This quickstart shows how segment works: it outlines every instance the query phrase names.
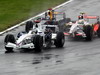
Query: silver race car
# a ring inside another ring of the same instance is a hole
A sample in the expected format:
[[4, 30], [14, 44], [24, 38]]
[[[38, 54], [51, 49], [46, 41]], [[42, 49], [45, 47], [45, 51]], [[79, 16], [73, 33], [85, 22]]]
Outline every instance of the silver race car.
[[10, 34], [7, 34], [5, 38], [4, 43], [6, 51], [6, 53], [13, 52], [13, 49], [19, 48], [20, 49], [28, 49], [26, 50], [30, 49], [34, 49], [36, 53], [37, 52], [41, 52], [42, 48], [44, 47], [49, 48], [53, 45], [55, 45], [57, 47], [63, 47], [65, 41], [65, 37], [63, 32], [59, 32], [59, 28], [58, 25], [52, 24], [51, 23], [53, 22], [50, 22], [50, 24], [47, 24], [47, 22], [49, 23], [49, 21], [38, 19], [39, 20], [34, 20], [34, 22], [30, 21], [27, 22], [25, 28], [25, 32], [22, 32], [18, 33], [17, 37], [15, 39], [14, 35]]
[[[65, 33], [64, 34], [74, 38], [81, 37], [88, 41], [91, 41], [93, 36], [95, 35], [99, 37], [100, 37], [100, 27], [99, 16], [89, 16], [84, 13], [81, 13], [83, 14], [78, 16], [79, 19], [78, 20], [74, 22], [70, 22], [66, 24]], [[92, 20], [94, 19], [97, 21], [94, 23], [90, 23], [89, 21], [91, 18]]]

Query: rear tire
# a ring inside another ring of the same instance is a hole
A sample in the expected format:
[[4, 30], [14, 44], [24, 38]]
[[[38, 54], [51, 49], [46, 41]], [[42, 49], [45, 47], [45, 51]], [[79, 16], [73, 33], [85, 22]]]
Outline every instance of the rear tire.
[[[15, 43], [15, 39], [13, 35], [12, 34], [8, 34], [8, 36], [7, 34], [4, 40], [5, 45], [9, 42], [11, 43]], [[5, 53], [9, 53], [14, 52], [13, 49], [14, 48], [8, 47], [5, 46], [5, 49], [6, 49]]]
[[33, 22], [31, 21], [27, 21], [26, 23], [25, 30], [27, 33], [33, 28]]
[[99, 29], [97, 31], [97, 35], [100, 39], [100, 23], [99, 25]]
[[66, 18], [66, 23], [68, 23], [72, 20], [70, 18]]
[[84, 31], [86, 35], [86, 39], [85, 37], [86, 41], [92, 41], [93, 31], [93, 30], [92, 26], [88, 25], [84, 27]]
[[55, 42], [55, 46], [59, 48], [63, 47], [63, 46], [65, 42], [65, 37], [63, 32], [58, 32], [57, 35]]
[[35, 47], [35, 52], [41, 52], [43, 47], [43, 38], [39, 35], [35, 35], [35, 37], [33, 39], [33, 43]]
[[68, 23], [72, 20], [70, 18], [66, 18], [62, 20], [61, 20], [57, 23], [59, 23], [59, 30], [63, 32], [64, 32], [66, 23]]

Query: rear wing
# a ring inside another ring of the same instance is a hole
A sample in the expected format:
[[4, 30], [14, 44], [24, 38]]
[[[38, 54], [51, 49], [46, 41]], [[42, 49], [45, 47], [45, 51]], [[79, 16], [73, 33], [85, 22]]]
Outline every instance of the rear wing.
[[82, 18], [85, 19], [95, 19], [99, 20], [99, 16], [94, 16], [88, 15], [84, 13], [79, 13], [82, 15], [77, 16]]
[[99, 21], [99, 16], [90, 16], [84, 15], [84, 19], [87, 19], [89, 22], [89, 19], [96, 19], [98, 23]]
[[54, 20], [55, 19], [56, 21], [56, 16], [58, 15], [62, 15], [63, 18], [66, 18], [66, 14], [63, 12], [57, 12], [51, 8], [49, 9], [48, 10], [45, 14], [45, 18], [49, 18], [50, 20]]
[[66, 13], [62, 12], [54, 12], [54, 14], [58, 15], [62, 15]]
[[99, 19], [99, 16], [90, 16], [84, 15], [84, 18], [89, 19]]

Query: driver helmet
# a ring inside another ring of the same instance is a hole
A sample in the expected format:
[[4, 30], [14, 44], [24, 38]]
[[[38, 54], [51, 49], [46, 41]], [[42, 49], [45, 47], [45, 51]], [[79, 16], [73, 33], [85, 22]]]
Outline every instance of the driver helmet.
[[83, 19], [83, 17], [84, 16], [80, 15], [79, 14], [78, 19]]
[[23, 31], [21, 32], [19, 32], [17, 36], [17, 38], [18, 38], [27, 32]]

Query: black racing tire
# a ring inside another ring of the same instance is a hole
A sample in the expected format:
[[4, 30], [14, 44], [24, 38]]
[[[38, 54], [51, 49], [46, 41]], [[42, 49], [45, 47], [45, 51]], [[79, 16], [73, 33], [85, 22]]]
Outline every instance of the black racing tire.
[[[10, 34], [7, 34], [4, 40], [4, 44], [6, 45], [8, 42], [13, 43], [15, 43], [15, 39], [14, 35]], [[5, 53], [9, 53], [14, 52], [13, 49], [14, 48], [8, 47], [5, 46], [5, 50], [6, 49]]]
[[14, 53], [13, 48], [7, 47], [4, 48], [6, 49], [5, 53], [13, 53], [13, 51]]
[[100, 25], [99, 23], [99, 27], [97, 31], [97, 35], [100, 39]]
[[39, 35], [35, 35], [33, 39], [33, 43], [35, 48], [35, 52], [41, 52], [43, 47], [43, 37]]
[[65, 37], [63, 32], [58, 32], [57, 35], [55, 42], [55, 46], [58, 48], [62, 48], [65, 42]]
[[66, 18], [66, 23], [72, 22], [71, 21], [71, 19], [70, 18]]
[[93, 33], [93, 27], [89, 25], [85, 26], [84, 27], [84, 31], [86, 35], [86, 36], [85, 40], [88, 41], [92, 41]]
[[27, 21], [26, 23], [25, 30], [27, 33], [33, 28], [33, 22], [31, 21]]
[[59, 30], [63, 32], [64, 32], [66, 23], [68, 23], [72, 20], [69, 18], [65, 18], [63, 19], [58, 22]]

